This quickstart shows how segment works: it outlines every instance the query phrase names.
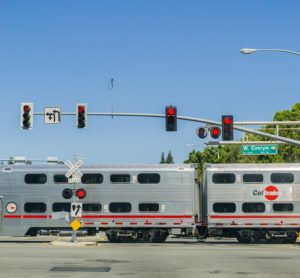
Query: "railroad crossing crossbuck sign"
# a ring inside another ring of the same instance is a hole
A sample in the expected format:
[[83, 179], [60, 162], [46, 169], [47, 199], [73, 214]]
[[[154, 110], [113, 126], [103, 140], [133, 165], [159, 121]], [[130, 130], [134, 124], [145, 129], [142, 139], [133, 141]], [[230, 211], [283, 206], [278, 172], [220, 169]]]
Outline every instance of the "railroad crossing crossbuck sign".
[[72, 204], [71, 202], [71, 213], [70, 211], [71, 217], [82, 217], [82, 203], [77, 203], [73, 202]]
[[69, 161], [68, 160], [64, 163], [69, 167], [69, 171], [64, 175], [68, 178], [68, 183], [79, 183], [81, 182], [81, 178], [82, 174], [79, 169], [79, 168], [83, 163], [83, 161], [82, 160], [78, 160], [75, 164], [73, 164]]

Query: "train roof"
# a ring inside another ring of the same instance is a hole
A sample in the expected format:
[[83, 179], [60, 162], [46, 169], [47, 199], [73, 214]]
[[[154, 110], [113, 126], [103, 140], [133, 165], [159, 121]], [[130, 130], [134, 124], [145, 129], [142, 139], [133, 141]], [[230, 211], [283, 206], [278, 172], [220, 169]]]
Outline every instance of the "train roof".
[[[195, 164], [94, 164], [88, 165], [82, 164], [79, 169], [81, 171], [89, 171], [93, 170], [102, 171], [158, 171], [170, 171], [187, 170], [194, 170], [198, 166]], [[11, 170], [28, 171], [36, 170], [40, 171], [45, 170], [67, 170], [70, 168], [66, 164], [62, 163], [56, 163], [54, 164], [50, 163], [28, 164], [23, 163], [21, 164], [17, 163], [15, 164], [1, 165], [0, 167], [3, 171], [7, 170], [7, 171]]]
[[207, 171], [260, 171], [274, 171], [278, 170], [279, 171], [300, 171], [300, 163], [243, 163], [237, 164], [239, 163], [225, 164], [209, 164], [209, 163], [204, 166]]

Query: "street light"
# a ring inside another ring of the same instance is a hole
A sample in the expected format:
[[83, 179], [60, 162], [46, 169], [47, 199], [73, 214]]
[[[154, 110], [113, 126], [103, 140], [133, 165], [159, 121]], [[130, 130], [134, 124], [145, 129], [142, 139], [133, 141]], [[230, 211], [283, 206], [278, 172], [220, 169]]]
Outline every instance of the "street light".
[[279, 52], [283, 52], [293, 54], [299, 56], [300, 56], [300, 52], [292, 51], [284, 49], [256, 49], [248, 48], [244, 48], [239, 51], [243, 54], [251, 54], [258, 51], [268, 51]]

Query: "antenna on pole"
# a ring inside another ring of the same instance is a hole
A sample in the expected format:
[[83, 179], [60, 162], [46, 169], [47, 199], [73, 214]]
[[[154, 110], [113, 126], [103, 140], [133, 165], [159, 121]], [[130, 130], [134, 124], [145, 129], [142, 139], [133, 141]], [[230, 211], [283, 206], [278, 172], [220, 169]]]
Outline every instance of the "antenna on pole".
[[114, 78], [111, 78], [109, 83], [108, 86], [108, 90], [112, 91], [111, 92], [111, 97], [112, 105], [111, 103], [112, 107], [111, 106], [112, 113], [112, 118], [113, 120], [114, 106], [114, 89], [113, 91], [114, 87]]

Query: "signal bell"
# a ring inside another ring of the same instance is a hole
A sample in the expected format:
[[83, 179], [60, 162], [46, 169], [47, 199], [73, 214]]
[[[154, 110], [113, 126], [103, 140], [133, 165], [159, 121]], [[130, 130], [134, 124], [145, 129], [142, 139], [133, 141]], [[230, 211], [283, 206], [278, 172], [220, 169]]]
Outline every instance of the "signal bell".
[[166, 131], [177, 131], [177, 107], [175, 106], [170, 106], [172, 105], [165, 107], [165, 111], [166, 125]]
[[225, 141], [232, 141], [233, 139], [233, 116], [231, 115], [223, 115], [222, 118], [222, 140]]

